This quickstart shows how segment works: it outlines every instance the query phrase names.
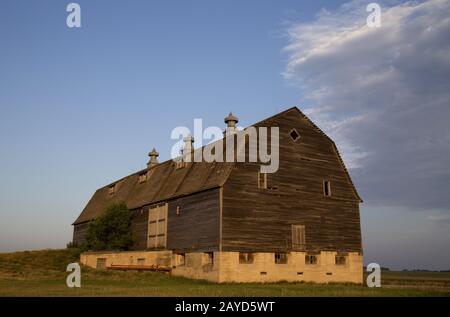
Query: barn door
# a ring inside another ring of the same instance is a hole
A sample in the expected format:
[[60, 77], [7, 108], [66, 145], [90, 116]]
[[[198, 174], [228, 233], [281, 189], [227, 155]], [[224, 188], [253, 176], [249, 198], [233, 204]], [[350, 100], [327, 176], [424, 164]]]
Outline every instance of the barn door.
[[167, 203], [162, 205], [154, 206], [149, 209], [148, 237], [147, 248], [165, 248], [167, 239], [167, 215], [168, 207]]
[[303, 225], [292, 225], [292, 249], [295, 250], [303, 250], [305, 247], [305, 242], [306, 244], [305, 237], [305, 226]]

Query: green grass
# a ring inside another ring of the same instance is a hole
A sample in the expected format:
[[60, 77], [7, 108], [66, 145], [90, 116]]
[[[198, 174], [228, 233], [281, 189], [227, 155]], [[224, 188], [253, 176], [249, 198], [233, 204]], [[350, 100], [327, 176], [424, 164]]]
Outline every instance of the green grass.
[[250, 283], [246, 284], [218, 284], [172, 276], [163, 273], [143, 272], [99, 271], [82, 267], [81, 288], [70, 289], [66, 286], [65, 281], [67, 274], [65, 270], [67, 264], [78, 260], [77, 250], [44, 250], [42, 251], [21, 252], [0, 254], [0, 296], [450, 296], [450, 274], [442, 273], [382, 272], [382, 288], [377, 289], [351, 284], [331, 284], [325, 285], [310, 283], [289, 283], [285, 282], [265, 284]]

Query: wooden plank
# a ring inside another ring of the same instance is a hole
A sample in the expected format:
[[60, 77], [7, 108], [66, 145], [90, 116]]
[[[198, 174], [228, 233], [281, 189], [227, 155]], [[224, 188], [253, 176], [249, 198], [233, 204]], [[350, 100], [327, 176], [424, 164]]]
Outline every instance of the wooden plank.
[[167, 227], [167, 217], [168, 203], [160, 204], [154, 206], [150, 206], [148, 213], [149, 214], [148, 229], [148, 238], [147, 249], [162, 249], [166, 247]]
[[[168, 206], [167, 241], [167, 248], [172, 250], [188, 252], [189, 251], [219, 251], [220, 229], [220, 189], [212, 189], [212, 190], [199, 193], [170, 201]], [[180, 210], [177, 216], [177, 206]]]
[[86, 235], [89, 223], [90, 222], [86, 222], [82, 223], [74, 225], [73, 239], [73, 243], [80, 245], [86, 242]]
[[142, 208], [133, 211], [132, 225], [133, 241], [133, 250], [144, 250], [147, 248], [148, 238], [148, 208]]

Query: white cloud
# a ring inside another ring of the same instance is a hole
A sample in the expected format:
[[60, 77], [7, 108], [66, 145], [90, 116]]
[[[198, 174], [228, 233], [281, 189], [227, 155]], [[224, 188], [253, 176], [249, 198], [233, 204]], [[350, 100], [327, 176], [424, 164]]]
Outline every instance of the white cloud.
[[443, 226], [447, 226], [450, 225], [450, 216], [446, 215], [431, 215], [427, 217], [427, 219], [435, 223]]
[[437, 209], [449, 211], [450, 157], [450, 0], [436, 0], [424, 2], [409, 2], [389, 6], [382, 4], [381, 28], [369, 28], [366, 24], [368, 1], [354, 1], [347, 3], [334, 12], [321, 11], [313, 22], [292, 24], [287, 31], [289, 42], [284, 49], [289, 58], [284, 74], [286, 80], [298, 86], [302, 92], [308, 107], [305, 112], [335, 140], [366, 202], [389, 206], [401, 206], [413, 209]]

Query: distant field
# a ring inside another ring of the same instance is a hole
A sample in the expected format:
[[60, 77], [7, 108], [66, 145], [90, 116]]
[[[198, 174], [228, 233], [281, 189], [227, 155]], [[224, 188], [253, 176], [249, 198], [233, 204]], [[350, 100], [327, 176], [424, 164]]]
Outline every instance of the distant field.
[[82, 268], [82, 287], [78, 289], [66, 288], [65, 281], [67, 274], [65, 270], [67, 264], [77, 259], [77, 253], [73, 250], [45, 250], [39, 251], [8, 253], [0, 254], [0, 296], [450, 296], [450, 273], [404, 272], [382, 272], [382, 288], [376, 289], [348, 284], [334, 284], [324, 285], [309, 283], [288, 283], [284, 282], [265, 284], [217, 284], [171, 276], [163, 273], [141, 272], [99, 271], [86, 268]]

